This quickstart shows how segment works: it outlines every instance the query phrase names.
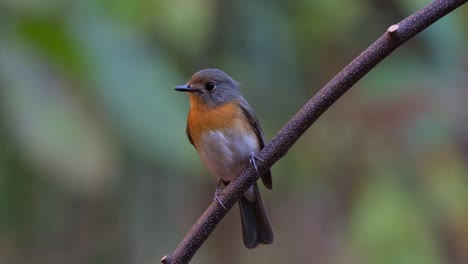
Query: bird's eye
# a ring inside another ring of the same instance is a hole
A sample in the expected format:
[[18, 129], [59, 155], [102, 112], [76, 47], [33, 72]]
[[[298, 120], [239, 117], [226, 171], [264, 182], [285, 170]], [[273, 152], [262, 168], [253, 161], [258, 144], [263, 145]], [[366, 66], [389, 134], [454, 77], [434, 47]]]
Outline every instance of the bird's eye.
[[210, 92], [214, 90], [216, 87], [215, 83], [213, 82], [209, 82], [205, 84], [205, 89]]

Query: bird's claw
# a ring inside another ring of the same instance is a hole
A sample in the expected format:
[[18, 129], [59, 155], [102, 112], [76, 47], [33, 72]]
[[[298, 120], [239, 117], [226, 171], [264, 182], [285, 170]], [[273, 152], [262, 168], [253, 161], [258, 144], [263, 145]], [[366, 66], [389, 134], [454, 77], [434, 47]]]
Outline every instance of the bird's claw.
[[217, 194], [215, 194], [214, 199], [214, 201], [218, 202], [226, 211], [228, 209], [226, 208]]
[[219, 197], [220, 194], [222, 194], [222, 191], [220, 187], [221, 183], [221, 180], [218, 179], [218, 183], [216, 187], [214, 197], [214, 201], [218, 202], [226, 211], [227, 209], [224, 205]]
[[260, 161], [265, 161], [256, 155], [255, 154], [253, 151], [250, 155], [250, 163], [254, 168], [257, 172], [258, 174], [258, 167], [257, 167], [255, 159], [256, 159]]

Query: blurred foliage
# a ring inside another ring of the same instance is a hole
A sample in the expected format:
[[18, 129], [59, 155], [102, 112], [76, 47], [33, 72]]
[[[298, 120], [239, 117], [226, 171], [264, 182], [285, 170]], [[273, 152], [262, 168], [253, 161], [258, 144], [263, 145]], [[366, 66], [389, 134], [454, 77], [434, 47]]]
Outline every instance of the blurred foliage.
[[[171, 252], [212, 199], [215, 180], [202, 165], [185, 136], [185, 122], [189, 103], [185, 96], [173, 91], [173, 87], [186, 82], [195, 71], [209, 67], [221, 68], [242, 83], [243, 93], [256, 111], [268, 138], [272, 137], [313, 94], [392, 24], [425, 5], [428, 1], [279, 1], [223, 1], [205, 0], [187, 1], [59, 0], [25, 1], [2, 0], [0, 8], [0, 263], [157, 263], [160, 257]], [[235, 209], [226, 217], [194, 258], [193, 263], [454, 263], [468, 263], [468, 101], [468, 49], [468, 8], [461, 7], [400, 48], [364, 78], [320, 119], [273, 169], [275, 187], [272, 192], [263, 191], [276, 234], [276, 243], [249, 251], [242, 246], [238, 213]]]

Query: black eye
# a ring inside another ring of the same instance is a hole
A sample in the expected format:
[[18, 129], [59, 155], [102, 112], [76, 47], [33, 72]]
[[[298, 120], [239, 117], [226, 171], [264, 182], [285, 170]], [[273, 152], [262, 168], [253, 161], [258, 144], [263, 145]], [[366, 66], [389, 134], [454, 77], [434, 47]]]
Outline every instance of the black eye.
[[205, 84], [205, 89], [210, 92], [214, 90], [216, 87], [215, 83], [213, 82], [209, 82]]

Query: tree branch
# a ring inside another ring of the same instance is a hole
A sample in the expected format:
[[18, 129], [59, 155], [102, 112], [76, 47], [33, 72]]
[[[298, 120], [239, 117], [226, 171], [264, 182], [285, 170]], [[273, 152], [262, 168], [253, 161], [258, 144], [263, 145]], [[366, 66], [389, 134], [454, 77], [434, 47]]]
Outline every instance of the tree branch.
[[390, 26], [386, 32], [339, 73], [316, 94], [277, 134], [272, 140], [258, 155], [262, 161], [257, 162], [258, 172], [250, 165], [243, 169], [237, 178], [225, 188], [221, 201], [226, 206], [227, 211], [215, 201], [211, 204], [191, 229], [173, 253], [174, 254], [162, 257], [161, 262], [165, 264], [175, 264], [188, 263], [203, 243], [209, 236], [221, 220], [248, 188], [258, 179], [258, 175], [266, 171], [276, 162], [285, 155], [290, 148], [317, 119], [349, 89], [394, 50], [433, 23], [468, 1], [468, 0], [436, 0], [397, 24]]

